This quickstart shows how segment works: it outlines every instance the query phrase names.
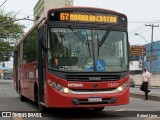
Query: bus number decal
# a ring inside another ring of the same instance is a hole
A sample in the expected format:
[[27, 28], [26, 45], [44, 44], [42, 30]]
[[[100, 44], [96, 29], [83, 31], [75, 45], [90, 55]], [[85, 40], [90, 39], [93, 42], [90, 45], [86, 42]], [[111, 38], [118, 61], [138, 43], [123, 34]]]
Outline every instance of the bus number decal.
[[60, 19], [63, 20], [69, 20], [69, 13], [61, 13], [60, 15]]

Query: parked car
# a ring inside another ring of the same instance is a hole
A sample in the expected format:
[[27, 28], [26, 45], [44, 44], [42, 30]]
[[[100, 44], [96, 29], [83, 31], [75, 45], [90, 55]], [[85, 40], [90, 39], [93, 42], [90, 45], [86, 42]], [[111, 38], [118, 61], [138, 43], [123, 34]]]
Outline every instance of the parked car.
[[131, 77], [130, 80], [130, 87], [134, 87], [133, 88], [135, 87], [135, 82]]
[[7, 79], [11, 79], [11, 76], [9, 75], [5, 75], [4, 77], [5, 81]]

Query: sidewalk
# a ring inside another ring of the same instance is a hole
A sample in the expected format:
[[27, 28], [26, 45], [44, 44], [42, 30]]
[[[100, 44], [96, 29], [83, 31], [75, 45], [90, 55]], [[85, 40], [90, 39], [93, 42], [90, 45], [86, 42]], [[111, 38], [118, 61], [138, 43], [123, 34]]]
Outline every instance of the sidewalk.
[[[152, 92], [148, 93], [149, 97], [149, 100], [156, 101], [160, 102], [160, 87], [152, 87], [150, 88], [149, 86], [149, 90]], [[140, 90], [140, 86], [135, 86], [134, 88], [130, 87], [130, 96], [136, 98], [144, 99], [145, 95], [145, 93]]]

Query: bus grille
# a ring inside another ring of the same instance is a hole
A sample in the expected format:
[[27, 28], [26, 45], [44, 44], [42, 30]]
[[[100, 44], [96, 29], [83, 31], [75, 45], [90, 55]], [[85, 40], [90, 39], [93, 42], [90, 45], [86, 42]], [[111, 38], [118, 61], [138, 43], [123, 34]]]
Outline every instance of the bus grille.
[[91, 81], [89, 82], [96, 81], [96, 82], [101, 81], [111, 80], [114, 81], [119, 80], [123, 77], [120, 75], [75, 75], [71, 74], [73, 75], [65, 75], [65, 79], [69, 81], [78, 81], [76, 80], [81, 81]]

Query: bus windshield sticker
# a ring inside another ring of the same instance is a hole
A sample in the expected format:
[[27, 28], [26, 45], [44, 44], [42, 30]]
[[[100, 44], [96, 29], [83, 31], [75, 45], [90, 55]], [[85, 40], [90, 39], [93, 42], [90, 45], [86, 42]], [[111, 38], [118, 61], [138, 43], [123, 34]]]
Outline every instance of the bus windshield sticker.
[[51, 32], [58, 33], [69, 33], [74, 32], [72, 33], [79, 32], [75, 29], [65, 29], [61, 28], [63, 29], [56, 28], [52, 28], [51, 31]]
[[88, 66], [89, 65], [93, 65], [93, 58], [89, 58], [87, 61]]
[[96, 71], [100, 72], [104, 72], [105, 70], [105, 61], [103, 60], [97, 60], [96, 63]]
[[89, 58], [88, 60], [87, 58], [87, 65], [84, 66], [84, 70], [87, 71], [93, 71], [94, 70], [93, 63], [93, 58]]
[[84, 70], [87, 71], [93, 71], [94, 69], [93, 65], [85, 65]]
[[59, 70], [82, 70], [82, 67], [80, 66], [59, 66]]

